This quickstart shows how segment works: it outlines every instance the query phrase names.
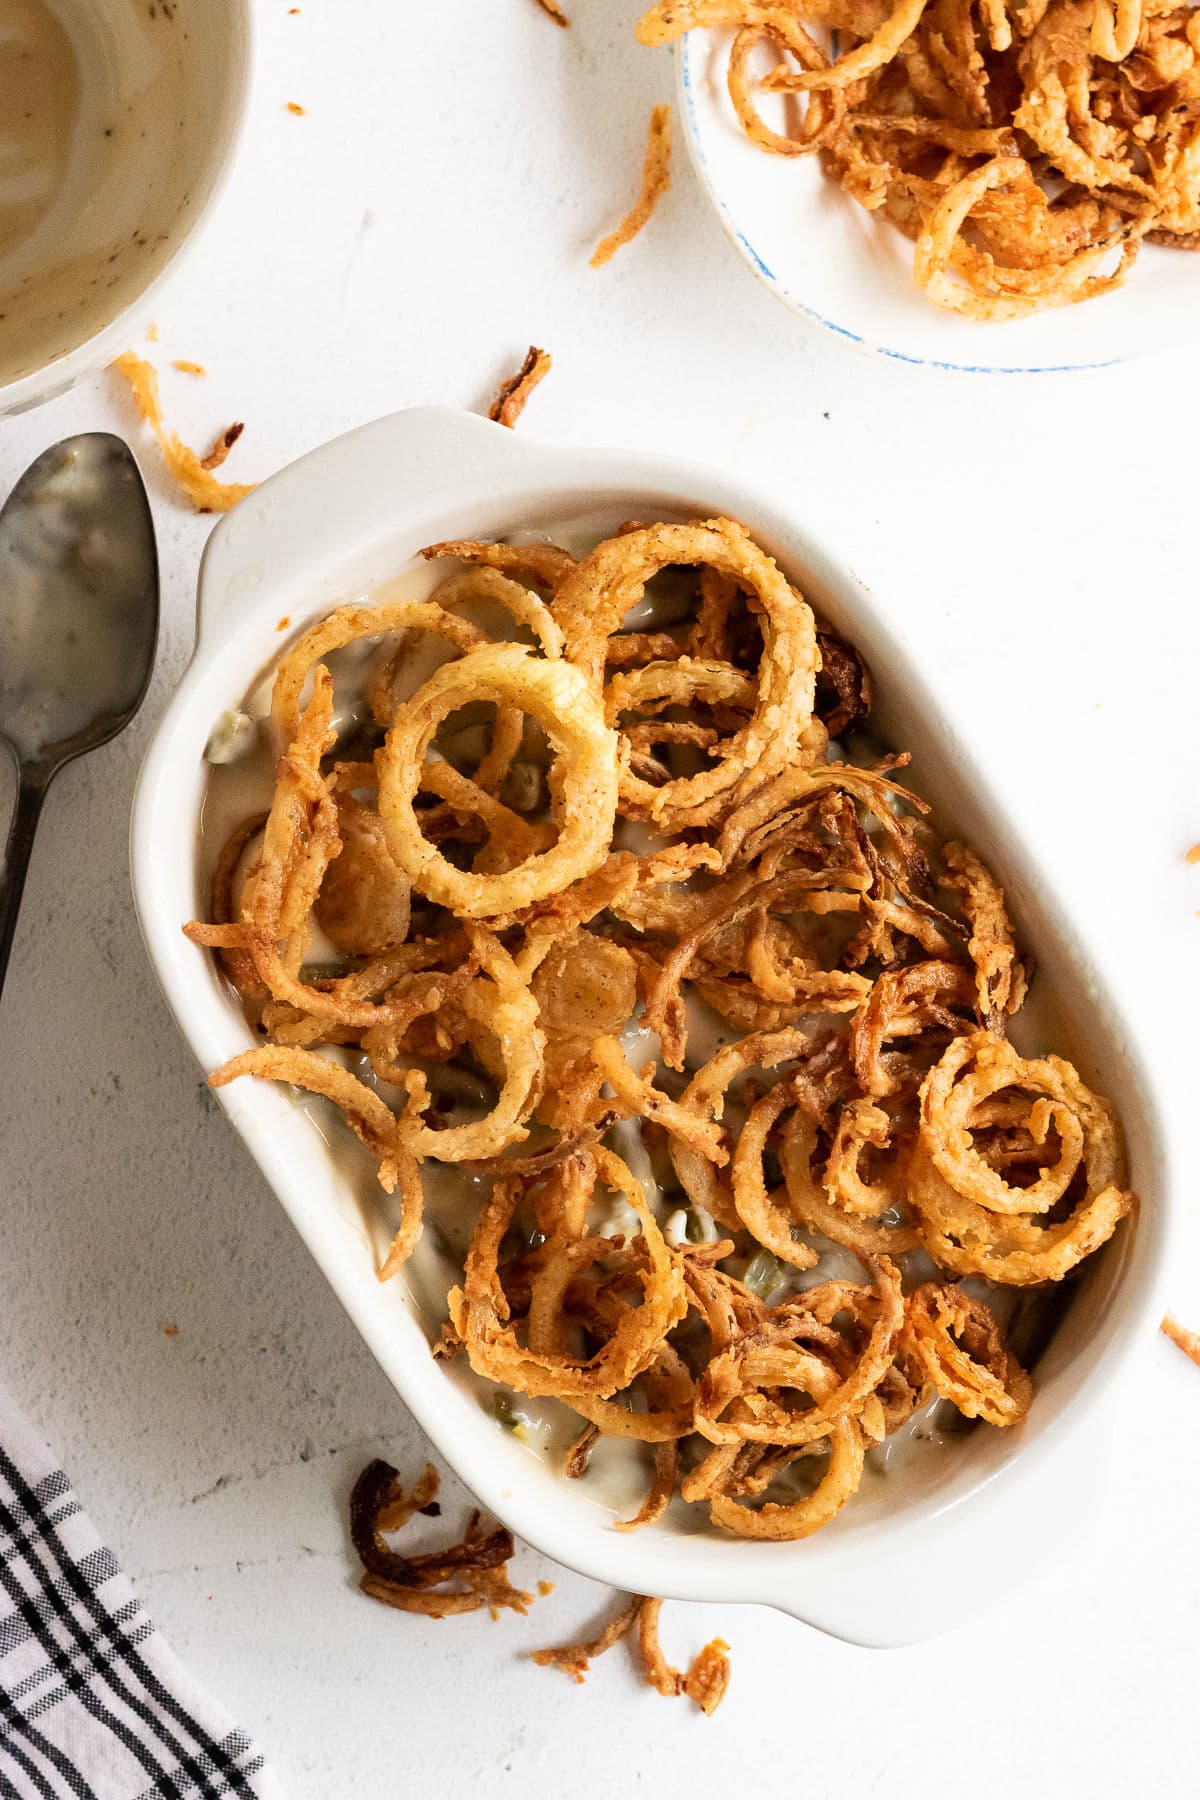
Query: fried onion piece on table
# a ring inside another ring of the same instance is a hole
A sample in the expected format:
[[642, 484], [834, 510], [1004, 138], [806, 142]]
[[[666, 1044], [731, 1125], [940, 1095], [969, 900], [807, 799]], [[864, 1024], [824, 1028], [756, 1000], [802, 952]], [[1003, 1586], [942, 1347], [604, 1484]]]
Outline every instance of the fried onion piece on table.
[[652, 111], [644, 163], [641, 190], [635, 204], [612, 233], [602, 240], [591, 257], [591, 268], [598, 268], [608, 263], [619, 250], [633, 240], [648, 222], [660, 198], [670, 187], [671, 115], [669, 106], [659, 104]]
[[1200, 1335], [1183, 1326], [1170, 1314], [1166, 1314], [1159, 1329], [1194, 1363], [1200, 1368]]
[[506, 1608], [525, 1614], [534, 1596], [510, 1586], [506, 1568], [515, 1551], [511, 1533], [501, 1527], [485, 1533], [478, 1514], [473, 1513], [463, 1540], [443, 1550], [407, 1557], [389, 1547], [383, 1536], [404, 1526], [415, 1512], [435, 1510], [439, 1482], [436, 1471], [429, 1465], [414, 1490], [407, 1494], [394, 1467], [379, 1459], [366, 1466], [355, 1485], [350, 1504], [351, 1536], [365, 1571], [360, 1584], [364, 1593], [396, 1609], [439, 1619], [476, 1610]]
[[657, 1597], [632, 1596], [594, 1639], [554, 1649], [534, 1651], [531, 1659], [541, 1666], [562, 1668], [576, 1683], [583, 1683], [591, 1661], [631, 1635], [643, 1680], [663, 1697], [687, 1696], [708, 1716], [714, 1714], [727, 1692], [730, 1676], [728, 1646], [720, 1639], [714, 1639], [698, 1653], [686, 1673], [676, 1670], [666, 1661], [659, 1638], [659, 1622], [663, 1601]]
[[[515, 374], [502, 383], [488, 414], [489, 419], [508, 428], [514, 428], [532, 393], [552, 368], [552, 359], [549, 353], [535, 346], [530, 346], [523, 364]], [[569, 22], [560, 18], [559, 22], [565, 25]]]
[[222, 513], [229, 511], [255, 489], [255, 484], [231, 484], [218, 481], [212, 472], [221, 465], [242, 434], [244, 427], [239, 423], [230, 426], [217, 440], [212, 451], [203, 459], [165, 426], [156, 370], [149, 362], [129, 352], [116, 359], [112, 366], [128, 382], [134, 402], [142, 418], [154, 433], [167, 471], [182, 492], [199, 512]]

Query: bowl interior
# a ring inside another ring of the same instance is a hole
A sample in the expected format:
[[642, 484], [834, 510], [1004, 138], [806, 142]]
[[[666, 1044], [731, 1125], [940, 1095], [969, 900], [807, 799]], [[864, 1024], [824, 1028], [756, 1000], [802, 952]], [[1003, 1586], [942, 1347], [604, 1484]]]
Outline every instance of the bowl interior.
[[231, 145], [240, 107], [247, 55], [245, 0], [171, 0], [171, 4], [145, 5], [142, 0], [10, 0], [14, 16], [0, 31], [0, 70], [8, 59], [8, 80], [34, 86], [42, 104], [18, 147], [29, 205], [0, 212], [0, 390], [61, 360], [104, 329], [141, 297], [187, 237], [207, 203]]
[[[370, 1183], [350, 1182], [320, 1123], [267, 1084], [239, 1082], [219, 1096], [377, 1357], [429, 1435], [480, 1497], [524, 1537], [585, 1572], [643, 1591], [779, 1600], [810, 1583], [818, 1568], [849, 1570], [874, 1541], [900, 1542], [906, 1530], [928, 1533], [936, 1517], [1011, 1468], [1097, 1386], [1142, 1312], [1162, 1254], [1161, 1155], [1144, 1077], [1103, 997], [1103, 986], [1069, 927], [1036, 848], [1021, 841], [995, 792], [978, 777], [959, 745], [952, 716], [934, 702], [866, 597], [787, 521], [722, 483], [604, 479], [594, 458], [586, 478], [513, 482], [433, 510], [415, 526], [382, 524], [365, 541], [343, 544], [268, 583], [230, 633], [208, 644], [186, 679], [151, 755], [135, 839], [135, 878], [144, 930], [172, 1006], [206, 1069], [244, 1048], [250, 1036], [238, 1006], [205, 957], [179, 936], [180, 924], [203, 906], [196, 828], [209, 775], [202, 751], [215, 716], [241, 698], [279, 653], [278, 619], [286, 613], [295, 630], [404, 570], [422, 543], [445, 537], [499, 535], [589, 513], [612, 526], [626, 517], [696, 517], [725, 509], [741, 516], [832, 624], [859, 644], [873, 667], [885, 735], [913, 751], [916, 780], [948, 825], [959, 826], [1007, 885], [1022, 938], [1038, 959], [1043, 1027], [1098, 1088], [1116, 1100], [1125, 1121], [1133, 1180], [1145, 1201], [1141, 1217], [1088, 1265], [1052, 1344], [1039, 1363], [1034, 1408], [1020, 1431], [975, 1430], [936, 1455], [878, 1479], [817, 1538], [785, 1546], [718, 1538], [697, 1517], [674, 1515], [631, 1538], [612, 1533], [613, 1509], [637, 1503], [636, 1493], [569, 1482], [497, 1425], [469, 1373], [435, 1364], [409, 1294], [399, 1281], [381, 1289], [374, 1276], [379, 1230]], [[704, 1575], [697, 1582], [697, 1529], [703, 1529]]]
[[[678, 48], [679, 101], [691, 156], [726, 231], [753, 271], [794, 311], [863, 349], [896, 360], [974, 373], [1032, 373], [1105, 365], [1147, 349], [1187, 341], [1194, 333], [1194, 277], [1189, 256], [1179, 251], [1146, 244], [1123, 288], [1095, 300], [1011, 321], [981, 323], [944, 310], [926, 300], [912, 281], [912, 245], [893, 225], [865, 211], [822, 171], [817, 156], [789, 158], [760, 151], [744, 134], [730, 100], [726, 80], [732, 31], [697, 31], [685, 35]], [[785, 95], [762, 95], [761, 115], [775, 130], [786, 130]]]

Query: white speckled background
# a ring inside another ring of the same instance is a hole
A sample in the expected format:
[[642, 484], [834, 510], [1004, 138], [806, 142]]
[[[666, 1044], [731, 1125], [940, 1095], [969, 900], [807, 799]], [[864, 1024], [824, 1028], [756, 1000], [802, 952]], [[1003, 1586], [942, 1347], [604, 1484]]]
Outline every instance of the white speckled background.
[[[164, 570], [164, 621], [156, 686], [142, 718], [120, 742], [64, 775], [44, 819], [0, 1023], [0, 1373], [51, 1440], [177, 1648], [262, 1739], [296, 1800], [425, 1794], [452, 1783], [480, 1794], [695, 1794], [707, 1783], [800, 1784], [810, 1796], [914, 1795], [968, 1783], [974, 1800], [1186, 1791], [1194, 1759], [1200, 1374], [1163, 1341], [1144, 1344], [1123, 1412], [1101, 1535], [999, 1615], [931, 1646], [884, 1655], [836, 1644], [766, 1611], [671, 1607], [664, 1618], [679, 1661], [717, 1631], [733, 1643], [734, 1687], [713, 1722], [637, 1687], [618, 1651], [579, 1689], [522, 1656], [599, 1618], [604, 1592], [523, 1555], [520, 1575], [558, 1584], [527, 1620], [419, 1622], [374, 1607], [355, 1592], [342, 1519], [352, 1477], [374, 1452], [414, 1470], [424, 1448], [213, 1105], [152, 984], [129, 901], [125, 837], [129, 798], [150, 725], [189, 655], [194, 568], [210, 522], [183, 512], [147, 455]], [[669, 59], [636, 50], [631, 0], [574, 0], [575, 30], [558, 32], [528, 0], [308, 1], [294, 18], [281, 0], [258, 0], [264, 42], [250, 143], [238, 182], [208, 238], [207, 265], [161, 309], [158, 360], [199, 359], [210, 379], [164, 378], [169, 417], [197, 443], [237, 416], [249, 426], [229, 475], [253, 479], [348, 426], [411, 402], [481, 403], [532, 340], [552, 348], [557, 366], [520, 427], [559, 443], [622, 443], [680, 450], [791, 484], [798, 513], [834, 517], [857, 569], [896, 605], [934, 680], [971, 693], [979, 751], [1009, 761], [1035, 831], [1054, 830], [1079, 914], [1135, 1003], [1173, 1103], [1195, 1109], [1200, 873], [1182, 855], [1200, 833], [1194, 730], [1200, 645], [1192, 551], [1200, 361], [1194, 352], [1088, 376], [982, 381], [883, 367], [798, 324], [755, 283], [727, 245], [684, 161], [651, 229], [602, 274], [585, 257], [632, 195], [649, 105], [673, 91]], [[49, 441], [85, 428], [136, 429], [125, 398], [102, 378], [30, 416], [0, 424], [0, 489]], [[1175, 1308], [1200, 1326], [1200, 1272], [1180, 1265]], [[1173, 1200], [1194, 1217], [1194, 1168]]]

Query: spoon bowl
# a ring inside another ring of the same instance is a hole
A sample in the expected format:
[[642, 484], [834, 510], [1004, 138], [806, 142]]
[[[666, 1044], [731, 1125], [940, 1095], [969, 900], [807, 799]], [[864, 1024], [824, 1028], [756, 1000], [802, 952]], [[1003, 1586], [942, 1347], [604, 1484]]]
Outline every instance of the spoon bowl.
[[0, 882], [0, 990], [3, 982], [37, 822], [51, 781], [66, 763], [110, 741], [130, 722], [144, 698], [153, 665], [158, 629], [159, 585], [154, 529], [144, 484], [129, 448], [115, 436], [97, 433], [74, 437], [44, 452], [21, 478], [0, 513], [0, 735], [17, 765], [17, 795]]

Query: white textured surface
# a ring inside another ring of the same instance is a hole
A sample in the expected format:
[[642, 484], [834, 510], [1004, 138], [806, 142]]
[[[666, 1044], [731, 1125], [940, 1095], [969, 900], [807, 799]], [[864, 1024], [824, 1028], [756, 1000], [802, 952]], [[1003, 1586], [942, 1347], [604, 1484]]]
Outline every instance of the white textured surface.
[[[155, 699], [124, 740], [66, 773], [47, 808], [0, 1020], [0, 1372], [54, 1444], [177, 1648], [261, 1736], [295, 1797], [412, 1794], [465, 1778], [480, 1793], [684, 1793], [706, 1779], [802, 1782], [813, 1795], [921, 1794], [951, 1773], [980, 1800], [1150, 1792], [1190, 1764], [1199, 1581], [1193, 1556], [1200, 1375], [1163, 1341], [1144, 1345], [1125, 1412], [1101, 1539], [1000, 1615], [934, 1645], [884, 1656], [834, 1644], [768, 1612], [672, 1607], [665, 1630], [680, 1659], [718, 1630], [734, 1645], [735, 1685], [714, 1722], [636, 1687], [618, 1651], [580, 1690], [521, 1656], [598, 1618], [603, 1592], [525, 1556], [521, 1576], [558, 1582], [527, 1620], [420, 1623], [371, 1606], [354, 1591], [342, 1522], [351, 1479], [373, 1452], [415, 1469], [422, 1445], [207, 1097], [148, 975], [128, 897], [124, 830], [134, 777], [151, 718], [189, 654], [194, 568], [209, 522], [181, 511], [147, 459], [162, 542], [165, 623]], [[170, 417], [196, 442], [237, 416], [249, 423], [230, 475], [262, 474], [345, 427], [407, 403], [479, 404], [533, 339], [552, 348], [557, 366], [520, 426], [549, 440], [675, 448], [791, 484], [797, 509], [838, 519], [855, 569], [896, 603], [934, 679], [972, 693], [978, 748], [1019, 770], [1032, 830], [1057, 832], [1080, 914], [1109, 952], [1163, 1065], [1196, 1066], [1200, 873], [1181, 858], [1200, 831], [1194, 740], [1200, 638], [1189, 557], [1200, 362], [1194, 352], [1090, 376], [988, 381], [883, 369], [799, 325], [740, 266], [684, 166], [651, 229], [604, 273], [590, 273], [585, 256], [631, 195], [650, 103], [672, 93], [668, 59], [636, 51], [628, 0], [575, 0], [576, 29], [561, 33], [527, 0], [444, 0], [436, 9], [260, 0], [264, 45], [248, 160], [207, 244], [207, 270], [162, 311], [159, 359], [198, 358], [209, 380], [164, 379]], [[135, 428], [123, 397], [103, 380], [0, 430], [0, 488], [52, 439], [90, 427]], [[1200, 1273], [1180, 1267], [1176, 1309], [1200, 1325]], [[1193, 1211], [1194, 1168], [1175, 1200]]]

